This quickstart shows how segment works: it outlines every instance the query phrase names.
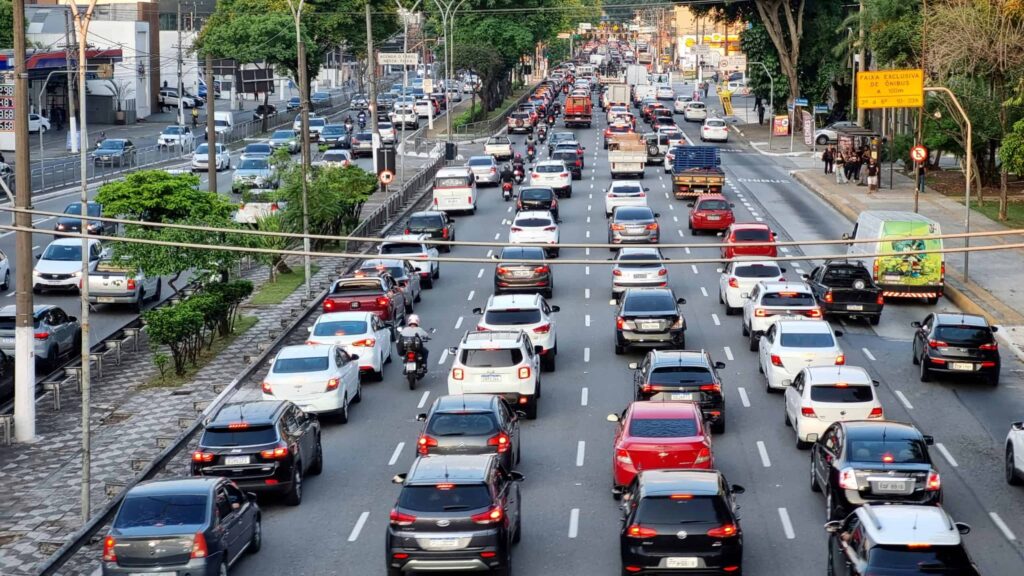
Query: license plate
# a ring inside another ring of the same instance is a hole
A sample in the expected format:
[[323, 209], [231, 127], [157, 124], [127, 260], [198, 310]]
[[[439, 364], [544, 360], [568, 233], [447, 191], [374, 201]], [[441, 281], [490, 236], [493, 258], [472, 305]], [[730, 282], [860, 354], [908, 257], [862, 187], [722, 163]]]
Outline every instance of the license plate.
[[693, 393], [670, 393], [670, 399], [674, 401], [690, 401], [694, 400], [696, 395]]
[[415, 371], [417, 366], [415, 362], [406, 362], [405, 365], [405, 372], [413, 372]]
[[633, 279], [637, 280], [641, 280], [649, 278], [647, 274], [633, 274]]
[[902, 279], [902, 277], [898, 275], [884, 275], [883, 277], [884, 281], [889, 282], [900, 282]]
[[229, 466], [234, 465], [241, 465], [250, 463], [250, 456], [226, 456], [224, 463]]
[[435, 549], [456, 549], [459, 545], [459, 538], [430, 538], [430, 548]]
[[690, 557], [670, 557], [665, 559], [665, 564], [667, 568], [697, 568], [699, 564], [698, 558]]
[[487, 382], [492, 383], [501, 381], [501, 375], [497, 374], [485, 374], [481, 376], [481, 382]]
[[461, 201], [460, 199], [454, 198], [450, 198], [446, 199], [446, 204], [449, 205], [458, 205]]
[[873, 491], [880, 493], [906, 493], [908, 486], [907, 481], [877, 481], [874, 486], [875, 490]]
[[12, 345], [15, 344], [15, 338], [11, 337], [6, 337], [4, 338], [0, 338], [0, 343], [4, 344], [8, 344]]
[[955, 362], [950, 364], [950, 368], [953, 370], [970, 371], [974, 371], [974, 365], [971, 363], [967, 363]]
[[710, 221], [717, 221], [721, 219], [721, 216], [719, 215], [708, 215], [707, 218]]
[[847, 305], [847, 310], [854, 311], [860, 311], [864, 310], [863, 305]]
[[657, 330], [660, 328], [660, 324], [656, 322], [640, 322], [640, 330]]
[[113, 303], [115, 299], [112, 297], [98, 297], [97, 300], [100, 303]]
[[518, 278], [526, 278], [531, 276], [533, 272], [527, 271], [514, 271], [513, 273], [513, 277]]

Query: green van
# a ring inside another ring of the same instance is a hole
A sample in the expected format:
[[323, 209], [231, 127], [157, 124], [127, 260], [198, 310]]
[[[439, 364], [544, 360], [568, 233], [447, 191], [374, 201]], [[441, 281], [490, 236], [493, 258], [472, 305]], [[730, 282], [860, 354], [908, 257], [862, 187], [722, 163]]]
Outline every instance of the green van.
[[945, 268], [944, 253], [913, 254], [917, 251], [941, 250], [943, 246], [942, 239], [933, 237], [941, 235], [940, 224], [917, 213], [902, 211], [865, 211], [860, 214], [852, 234], [844, 235], [844, 239], [867, 240], [873, 241], [850, 244], [847, 256], [863, 261], [872, 272], [876, 283], [881, 287], [885, 298], [925, 298], [929, 304], [935, 304], [943, 294]]

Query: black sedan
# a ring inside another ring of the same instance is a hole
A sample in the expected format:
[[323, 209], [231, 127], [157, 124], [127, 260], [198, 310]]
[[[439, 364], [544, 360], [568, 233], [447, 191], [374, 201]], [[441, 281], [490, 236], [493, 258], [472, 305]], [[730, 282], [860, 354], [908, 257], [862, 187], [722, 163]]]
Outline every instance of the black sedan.
[[417, 420], [425, 423], [417, 442], [417, 453], [421, 455], [452, 454], [497, 454], [505, 470], [511, 470], [520, 460], [521, 448], [519, 430], [519, 416], [506, 401], [499, 396], [487, 394], [464, 394], [439, 397], [432, 405], [429, 412], [418, 414]]
[[137, 164], [137, 150], [134, 144], [130, 140], [124, 139], [112, 139], [108, 138], [99, 143], [97, 147], [91, 154], [93, 161], [96, 166], [107, 165], [114, 166], [115, 164], [120, 167], [125, 166], [131, 166]]
[[615, 354], [623, 354], [629, 346], [676, 348], [684, 349], [686, 324], [679, 306], [685, 304], [685, 298], [676, 298], [673, 291], [668, 288], [631, 288], [626, 291], [620, 301], [611, 300], [610, 305], [617, 305], [615, 339]]
[[525, 186], [520, 188], [517, 199], [517, 203], [516, 207], [517, 211], [532, 210], [543, 210], [550, 211], [557, 221], [559, 218], [558, 200], [553, 189], [549, 187], [535, 186]]
[[714, 362], [706, 351], [662, 350], [649, 351], [641, 363], [630, 363], [629, 367], [634, 370], [634, 400], [677, 401], [692, 401], [698, 403], [706, 422], [710, 425], [713, 433], [718, 434], [725, 432], [725, 404], [722, 392], [722, 385], [717, 370], [726, 368], [724, 362]]
[[997, 326], [990, 326], [984, 317], [970, 314], [940, 313], [928, 315], [924, 321], [911, 323], [916, 329], [913, 342], [913, 363], [920, 366], [920, 381], [925, 382], [930, 381], [934, 373], [980, 377], [993, 386], [998, 384], [1000, 375], [1000, 356], [995, 336]]
[[[58, 217], [55, 226], [55, 230], [61, 232], [79, 232], [81, 228], [81, 202], [77, 202], [67, 205], [63, 211], [65, 215]], [[112, 231], [115, 225], [110, 223], [89, 220], [88, 230], [90, 234], [100, 235], [108, 233]], [[88, 202], [87, 216], [92, 217], [98, 217], [102, 216], [102, 206], [96, 202]]]

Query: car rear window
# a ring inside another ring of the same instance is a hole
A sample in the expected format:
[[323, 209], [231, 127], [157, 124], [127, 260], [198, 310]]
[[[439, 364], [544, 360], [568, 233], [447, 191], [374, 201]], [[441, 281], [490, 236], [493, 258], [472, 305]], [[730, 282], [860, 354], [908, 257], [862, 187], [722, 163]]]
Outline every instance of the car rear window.
[[841, 386], [837, 385], [812, 385], [810, 397], [812, 401], [828, 403], [857, 403], [870, 402], [873, 398], [872, 388], [868, 385], [858, 385], [854, 386], [848, 385]]
[[929, 463], [926, 446], [923, 441], [910, 439], [864, 440], [854, 438], [849, 440], [848, 455], [849, 460], [860, 462], [887, 463]]
[[548, 218], [530, 217], [525, 217], [514, 220], [513, 226], [528, 227], [544, 227], [552, 225], [552, 221]]
[[389, 243], [381, 246], [381, 254], [404, 254], [423, 253], [423, 245], [410, 243]]
[[[502, 249], [500, 260], [511, 259], [540, 260], [544, 260], [545, 256], [542, 248], [527, 247], [521, 248], [510, 247]], [[520, 264], [523, 265], [530, 265], [528, 264]]]
[[475, 157], [469, 159], [468, 164], [470, 166], [490, 166], [494, 164], [494, 160], [490, 157]]
[[249, 158], [242, 161], [239, 166], [239, 169], [246, 170], [264, 170], [268, 169], [268, 164], [266, 160], [262, 159]]
[[740, 229], [733, 232], [733, 236], [736, 241], [746, 242], [759, 241], [768, 241], [772, 240], [770, 232], [764, 229]]
[[491, 495], [487, 486], [483, 484], [463, 484], [459, 485], [445, 484], [435, 485], [413, 485], [403, 487], [398, 500], [398, 506], [405, 509], [423, 512], [450, 512], [464, 510], [473, 510], [490, 507], [492, 500]]
[[488, 412], [471, 412], [469, 413], [439, 413], [434, 415], [428, 424], [426, 432], [431, 435], [440, 437], [455, 436], [479, 436], [497, 433], [498, 428], [494, 415]]
[[534, 167], [536, 172], [548, 174], [549, 173], [557, 173], [565, 171], [565, 167], [560, 164], [541, 164]]
[[202, 446], [212, 447], [223, 446], [243, 446], [269, 444], [277, 441], [277, 434], [275, 428], [269, 424], [260, 426], [251, 426], [243, 428], [215, 427], [210, 427], [206, 429], [200, 442]]
[[993, 338], [991, 330], [987, 328], [970, 326], [940, 326], [936, 328], [935, 339], [942, 341], [978, 345], [992, 342]]
[[615, 210], [614, 219], [618, 221], [654, 220], [653, 212], [648, 209], [629, 207], [631, 208], [619, 208]]
[[656, 263], [650, 264], [652, 263], [636, 263], [636, 261], [648, 261], [657, 260], [661, 258], [658, 254], [652, 253], [629, 253], [627, 254], [621, 254], [618, 259], [618, 267], [623, 268], [662, 267], [662, 264]]
[[768, 278], [781, 277], [782, 273], [781, 269], [774, 265], [770, 265], [752, 264], [753, 265], [736, 266], [733, 271], [733, 275], [743, 278]]
[[697, 207], [698, 210], [729, 210], [730, 208], [729, 203], [725, 201], [721, 200], [706, 200], [701, 202]]
[[523, 200], [538, 201], [548, 201], [553, 198], [553, 194], [551, 190], [543, 189], [527, 189], [520, 191], [520, 198]]
[[678, 438], [695, 436], [698, 432], [698, 426], [695, 419], [687, 418], [631, 418], [628, 432], [631, 437], [648, 438]]
[[829, 286], [836, 287], [852, 287], [854, 280], [863, 280], [867, 286], [871, 284], [871, 276], [867, 269], [859, 266], [844, 266], [830, 268], [823, 278], [823, 283]]
[[523, 355], [520, 349], [516, 348], [509, 349], [496, 349], [492, 350], [476, 349], [463, 349], [461, 356], [460, 362], [468, 367], [477, 368], [504, 368], [516, 366], [523, 361]]
[[624, 311], [628, 313], [655, 312], [674, 311], [676, 308], [676, 304], [671, 295], [663, 292], [631, 292], [627, 293], [624, 306]]
[[761, 304], [765, 306], [797, 307], [814, 306], [815, 302], [813, 295], [803, 292], [766, 292], [762, 298]]
[[624, 195], [635, 195], [643, 193], [643, 188], [638, 185], [617, 185], [610, 191], [612, 194], [621, 196]]
[[380, 281], [369, 279], [364, 280], [348, 280], [336, 284], [332, 290], [332, 294], [342, 294], [347, 292], [351, 292], [371, 290], [379, 290], [381, 287]]
[[367, 322], [363, 321], [346, 320], [344, 321], [330, 321], [320, 322], [315, 325], [313, 333], [316, 336], [339, 336], [365, 334], [367, 327]]
[[439, 228], [443, 226], [443, 221], [440, 215], [424, 215], [422, 216], [414, 216], [410, 218], [408, 225], [410, 229], [414, 228], [416, 229]]
[[279, 374], [285, 374], [324, 371], [328, 369], [329, 362], [327, 356], [317, 356], [315, 357], [293, 358], [280, 358], [275, 361], [272, 372]]
[[518, 325], [538, 323], [541, 319], [541, 314], [539, 310], [535, 309], [509, 309], [505, 310], [488, 310], [485, 315], [484, 319], [487, 324], [494, 325]]
[[670, 366], [672, 367], [655, 368], [649, 377], [649, 383], [661, 385], [684, 384], [709, 384], [714, 383], [714, 377], [712, 373], [708, 368], [700, 366]]
[[164, 495], [130, 496], [125, 499], [119, 510], [113, 528], [126, 529], [140, 527], [194, 526], [203, 524], [206, 520], [210, 505], [206, 496], [187, 494], [168, 494]]
[[782, 333], [780, 340], [780, 344], [785, 347], [804, 348], [826, 348], [833, 347], [835, 343], [832, 335], [827, 333]]
[[959, 546], [946, 546], [912, 547], [904, 546], [876, 546], [870, 549], [868, 556], [870, 566], [883, 566], [894, 571], [912, 573], [961, 574], [975, 574], [970, 560], [963, 548]]
[[646, 497], [641, 500], [637, 512], [636, 521], [644, 524], [661, 525], [678, 525], [690, 523], [723, 523], [729, 519], [728, 508], [722, 498], [715, 496], [699, 496], [689, 495], [692, 497]]
[[434, 188], [462, 188], [469, 187], [471, 183], [468, 178], [462, 177], [441, 177], [434, 180]]

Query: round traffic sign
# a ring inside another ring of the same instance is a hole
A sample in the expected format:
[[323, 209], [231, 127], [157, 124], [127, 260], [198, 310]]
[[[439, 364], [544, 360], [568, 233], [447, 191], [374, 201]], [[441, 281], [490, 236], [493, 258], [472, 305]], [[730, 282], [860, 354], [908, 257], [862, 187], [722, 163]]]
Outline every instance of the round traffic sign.
[[386, 185], [391, 183], [394, 179], [394, 173], [390, 170], [384, 169], [386, 170], [381, 171], [379, 175], [379, 180], [382, 184]]
[[925, 161], [928, 157], [928, 151], [926, 147], [922, 145], [917, 145], [911, 148], [911, 156], [914, 161], [920, 163]]

